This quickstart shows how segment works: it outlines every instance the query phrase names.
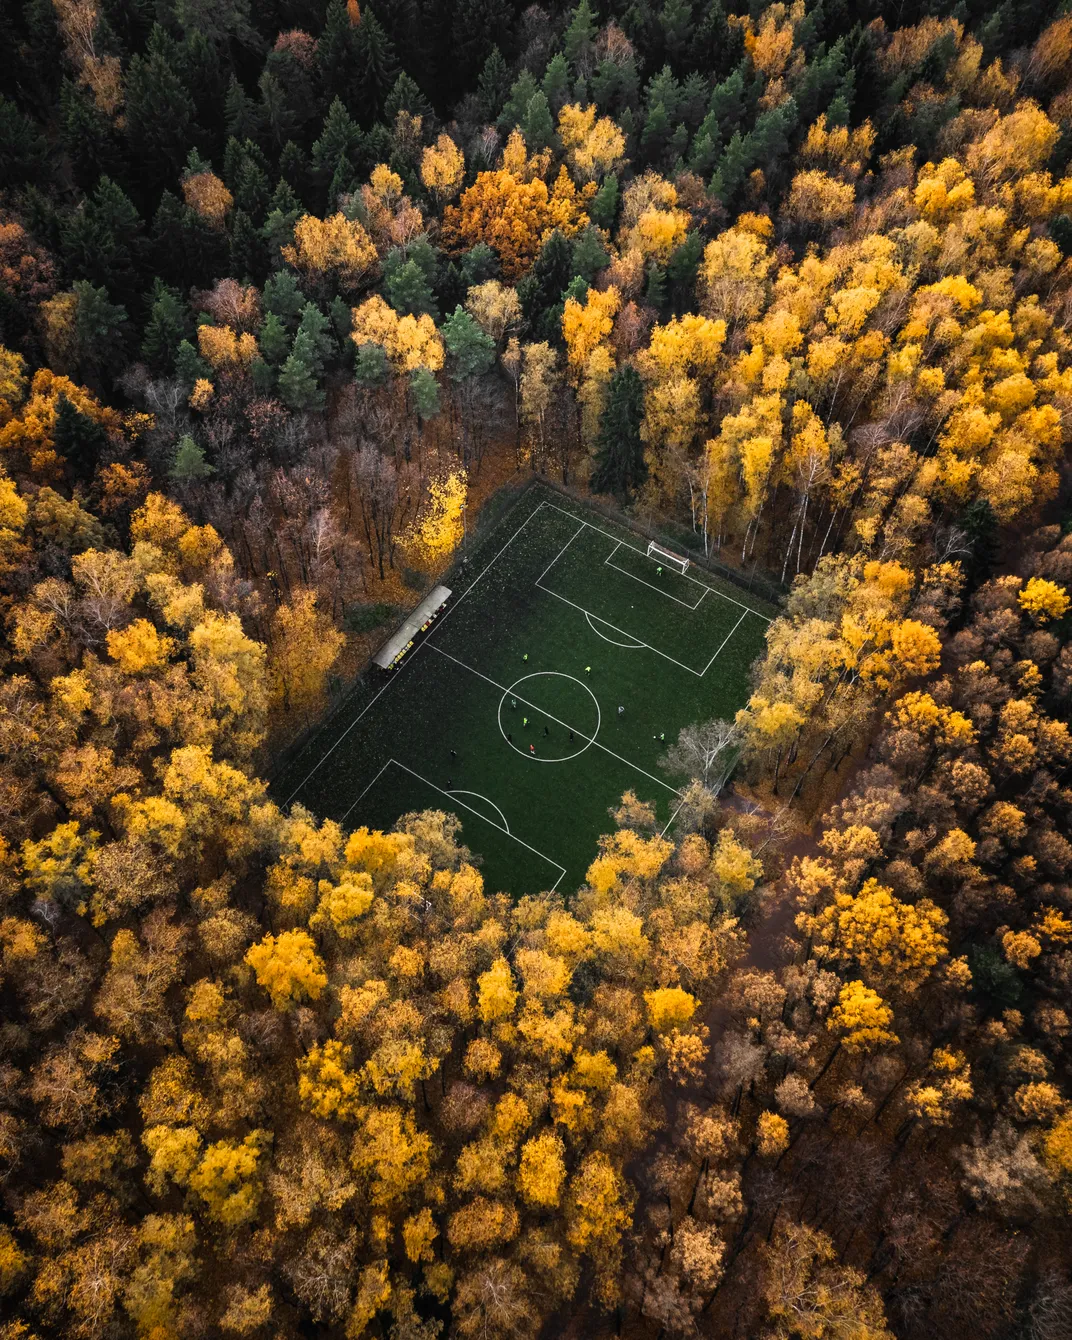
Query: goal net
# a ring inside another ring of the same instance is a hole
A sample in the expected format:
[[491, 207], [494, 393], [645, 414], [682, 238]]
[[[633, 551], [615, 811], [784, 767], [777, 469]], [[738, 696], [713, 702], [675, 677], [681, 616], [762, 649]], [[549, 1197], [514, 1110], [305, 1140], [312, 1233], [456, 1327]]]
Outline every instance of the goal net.
[[675, 553], [654, 542], [650, 541], [647, 550], [647, 556], [658, 561], [673, 565], [683, 574], [688, 570], [690, 560], [686, 557]]

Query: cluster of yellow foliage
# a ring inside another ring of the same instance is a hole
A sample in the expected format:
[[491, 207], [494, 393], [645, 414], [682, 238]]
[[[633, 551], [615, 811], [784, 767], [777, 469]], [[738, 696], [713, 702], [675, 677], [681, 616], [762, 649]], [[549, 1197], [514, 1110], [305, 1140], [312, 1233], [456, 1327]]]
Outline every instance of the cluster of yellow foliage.
[[503, 165], [497, 170], [478, 173], [476, 180], [462, 195], [459, 205], [446, 208], [443, 223], [443, 243], [449, 248], [463, 250], [483, 241], [496, 249], [506, 278], [516, 279], [530, 267], [546, 238], [557, 229], [570, 238], [590, 223], [584, 207], [597, 190], [593, 181], [578, 190], [563, 165], [550, 190], [538, 170], [545, 165], [527, 156], [520, 134], [515, 131], [503, 154]]
[[183, 193], [186, 203], [203, 219], [217, 229], [222, 229], [227, 215], [233, 204], [233, 196], [223, 181], [210, 171], [188, 174], [183, 180]]
[[420, 168], [421, 180], [424, 185], [439, 201], [444, 202], [457, 195], [464, 181], [465, 167], [464, 155], [450, 136], [441, 133], [434, 146], [426, 146], [423, 151]]
[[9, 460], [26, 464], [33, 475], [43, 479], [56, 478], [62, 473], [63, 463], [55, 449], [54, 432], [59, 401], [63, 397], [82, 414], [93, 420], [119, 441], [132, 439], [153, 424], [148, 415], [134, 416], [126, 420], [118, 411], [101, 405], [96, 397], [84, 387], [45, 368], [38, 369], [27, 388], [22, 357], [0, 346], [0, 453], [11, 453]]
[[359, 288], [377, 262], [377, 252], [374, 243], [360, 222], [339, 212], [323, 220], [309, 214], [302, 215], [294, 226], [294, 243], [281, 248], [284, 258], [313, 281], [329, 275], [336, 287], [344, 292]]
[[392, 367], [399, 373], [408, 373], [422, 368], [432, 372], [440, 371], [444, 362], [444, 346], [432, 318], [424, 312], [419, 316], [406, 315], [402, 317], [378, 295], [373, 295], [353, 311], [351, 338], [356, 345], [375, 344], [383, 348]]

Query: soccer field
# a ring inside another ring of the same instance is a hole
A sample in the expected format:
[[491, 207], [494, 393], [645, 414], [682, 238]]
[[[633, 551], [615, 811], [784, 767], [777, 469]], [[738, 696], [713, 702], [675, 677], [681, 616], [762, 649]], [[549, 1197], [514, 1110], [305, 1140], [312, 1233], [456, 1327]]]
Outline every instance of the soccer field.
[[393, 672], [372, 671], [289, 764], [272, 788], [280, 803], [300, 802], [322, 818], [334, 818], [348, 826], [390, 827], [406, 811], [434, 808], [455, 812], [462, 823], [462, 839], [481, 860], [487, 887], [517, 896], [545, 889], [575, 890], [596, 853], [598, 835], [613, 829], [607, 810], [629, 789], [654, 804], [661, 823], [669, 828], [678, 805], [677, 779], [666, 775], [657, 761], [685, 724], [733, 714], [747, 699], [749, 665], [761, 651], [772, 607], [692, 567], [686, 574], [646, 556], [647, 540], [545, 488], [533, 487], [472, 552], [463, 575], [447, 579], [454, 594], [440, 618]]

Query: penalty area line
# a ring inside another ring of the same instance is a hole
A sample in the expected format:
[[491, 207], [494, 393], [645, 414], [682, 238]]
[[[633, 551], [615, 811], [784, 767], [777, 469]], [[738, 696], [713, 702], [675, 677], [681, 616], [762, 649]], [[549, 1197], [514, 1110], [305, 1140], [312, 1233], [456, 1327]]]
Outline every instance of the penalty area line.
[[[590, 522], [578, 518], [568, 510], [552, 502], [544, 502], [540, 506], [546, 506], [560, 512], [574, 520], [580, 520], [581, 525], [589, 527], [609, 540], [616, 541], [619, 546], [623, 546], [642, 556], [647, 557], [644, 551], [622, 540], [616, 540], [615, 536]], [[682, 575], [686, 580], [690, 581], [720, 598], [754, 614], [769, 624], [772, 620], [738, 600], [686, 573]]]
[[559, 875], [550, 891], [554, 893], [566, 872], [566, 868], [549, 856], [511, 832], [499, 807], [481, 793], [465, 791], [461, 794], [477, 795], [493, 807], [503, 819], [503, 825], [498, 824], [463, 801], [455, 799], [457, 792], [447, 790], [437, 785], [421, 774], [392, 756], [383, 767], [370, 785], [374, 784], [386, 769], [392, 764], [445, 797], [459, 807], [467, 811], [502, 833], [559, 871]]
[[741, 615], [723, 641], [700, 673], [702, 677], [707, 671], [736, 632], [739, 626], [751, 611], [745, 610]]

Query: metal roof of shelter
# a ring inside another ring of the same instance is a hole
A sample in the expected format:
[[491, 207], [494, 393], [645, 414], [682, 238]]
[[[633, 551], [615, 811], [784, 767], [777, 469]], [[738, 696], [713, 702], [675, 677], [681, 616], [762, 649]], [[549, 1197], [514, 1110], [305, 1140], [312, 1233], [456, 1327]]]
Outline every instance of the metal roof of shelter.
[[374, 664], [385, 670], [393, 668], [409, 650], [418, 634], [429, 626], [446, 604], [452, 593], [451, 589], [439, 584], [420, 603], [392, 637], [383, 646], [373, 659]]

